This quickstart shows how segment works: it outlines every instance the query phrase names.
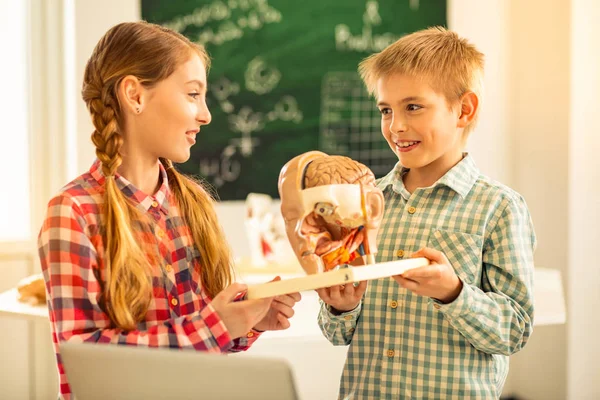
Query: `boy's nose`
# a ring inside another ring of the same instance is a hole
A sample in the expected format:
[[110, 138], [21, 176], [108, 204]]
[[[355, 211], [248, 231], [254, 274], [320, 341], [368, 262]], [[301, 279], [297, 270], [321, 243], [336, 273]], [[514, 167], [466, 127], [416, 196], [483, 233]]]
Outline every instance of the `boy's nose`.
[[398, 133], [406, 131], [406, 125], [404, 121], [398, 118], [394, 118], [391, 122], [389, 128], [392, 133]]

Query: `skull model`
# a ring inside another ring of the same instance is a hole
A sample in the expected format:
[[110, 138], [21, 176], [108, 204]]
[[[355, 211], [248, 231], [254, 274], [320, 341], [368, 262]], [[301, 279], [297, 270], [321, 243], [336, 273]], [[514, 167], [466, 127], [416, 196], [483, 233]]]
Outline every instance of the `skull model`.
[[300, 155], [289, 161], [281, 170], [278, 187], [281, 200], [281, 209], [288, 238], [297, 257], [306, 273], [312, 274], [331, 270], [338, 265], [350, 263], [360, 256], [371, 256], [377, 251], [376, 240], [377, 232], [383, 215], [384, 201], [382, 191], [375, 186], [374, 174], [365, 166], [345, 156], [331, 156], [315, 150]]

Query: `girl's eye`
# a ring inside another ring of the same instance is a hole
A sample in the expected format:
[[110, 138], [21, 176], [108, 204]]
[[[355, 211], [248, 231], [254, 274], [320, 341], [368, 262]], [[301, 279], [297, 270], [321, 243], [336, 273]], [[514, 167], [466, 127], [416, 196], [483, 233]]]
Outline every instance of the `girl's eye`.
[[406, 108], [407, 111], [417, 111], [421, 109], [422, 107], [418, 105], [414, 104], [408, 104]]
[[199, 95], [200, 97], [200, 93], [189, 93], [188, 95], [194, 99], [195, 101], [198, 97]]
[[387, 115], [391, 113], [393, 111], [389, 108], [383, 108], [379, 110], [382, 115]]

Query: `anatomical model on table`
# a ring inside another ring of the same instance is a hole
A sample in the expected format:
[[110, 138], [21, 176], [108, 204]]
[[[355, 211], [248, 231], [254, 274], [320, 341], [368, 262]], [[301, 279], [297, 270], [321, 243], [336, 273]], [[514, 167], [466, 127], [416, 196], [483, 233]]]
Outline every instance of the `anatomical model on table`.
[[333, 156], [317, 151], [312, 151], [299, 155], [291, 160], [282, 168], [279, 178], [279, 192], [281, 200], [281, 211], [284, 219], [287, 236], [302, 267], [307, 274], [313, 274], [329, 271], [340, 265], [347, 264], [362, 256], [365, 263], [374, 264], [374, 255], [377, 251], [376, 235], [384, 212], [384, 200], [382, 191], [375, 186], [375, 177], [368, 167], [347, 157], [341, 156]]
[[[383, 216], [384, 198], [382, 191], [376, 187], [374, 175], [366, 166], [346, 157], [329, 155], [315, 150], [293, 158], [281, 169], [278, 186], [286, 234], [296, 257], [307, 275], [295, 278], [249, 286], [246, 295], [248, 299], [270, 297], [283, 294], [388, 277], [401, 274], [409, 269], [426, 265], [430, 262], [424, 257], [375, 263], [374, 255], [377, 251], [377, 233]], [[357, 265], [370, 264], [362, 267], [335, 268], [346, 264]]]

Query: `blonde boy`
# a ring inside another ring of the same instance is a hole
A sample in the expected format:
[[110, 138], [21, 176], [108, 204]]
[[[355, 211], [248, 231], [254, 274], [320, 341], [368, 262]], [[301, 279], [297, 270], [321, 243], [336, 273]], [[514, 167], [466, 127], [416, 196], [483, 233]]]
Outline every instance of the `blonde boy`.
[[327, 288], [319, 291], [323, 303], [318, 320], [325, 336], [335, 345], [351, 345], [341, 380], [339, 399], [496, 399], [500, 396], [508, 370], [508, 356], [522, 349], [532, 332], [533, 312], [532, 285], [535, 236], [531, 219], [524, 199], [513, 190], [482, 175], [469, 154], [464, 153], [467, 137], [475, 125], [482, 96], [483, 54], [455, 33], [441, 28], [431, 28], [405, 36], [382, 51], [367, 58], [360, 64], [359, 71], [369, 91], [374, 94], [381, 114], [381, 132], [400, 161], [395, 168], [377, 183], [386, 199], [386, 211], [378, 238], [380, 245], [378, 261], [382, 262], [416, 256], [428, 257], [432, 264], [395, 277], [371, 282], [367, 292], [366, 285]]

